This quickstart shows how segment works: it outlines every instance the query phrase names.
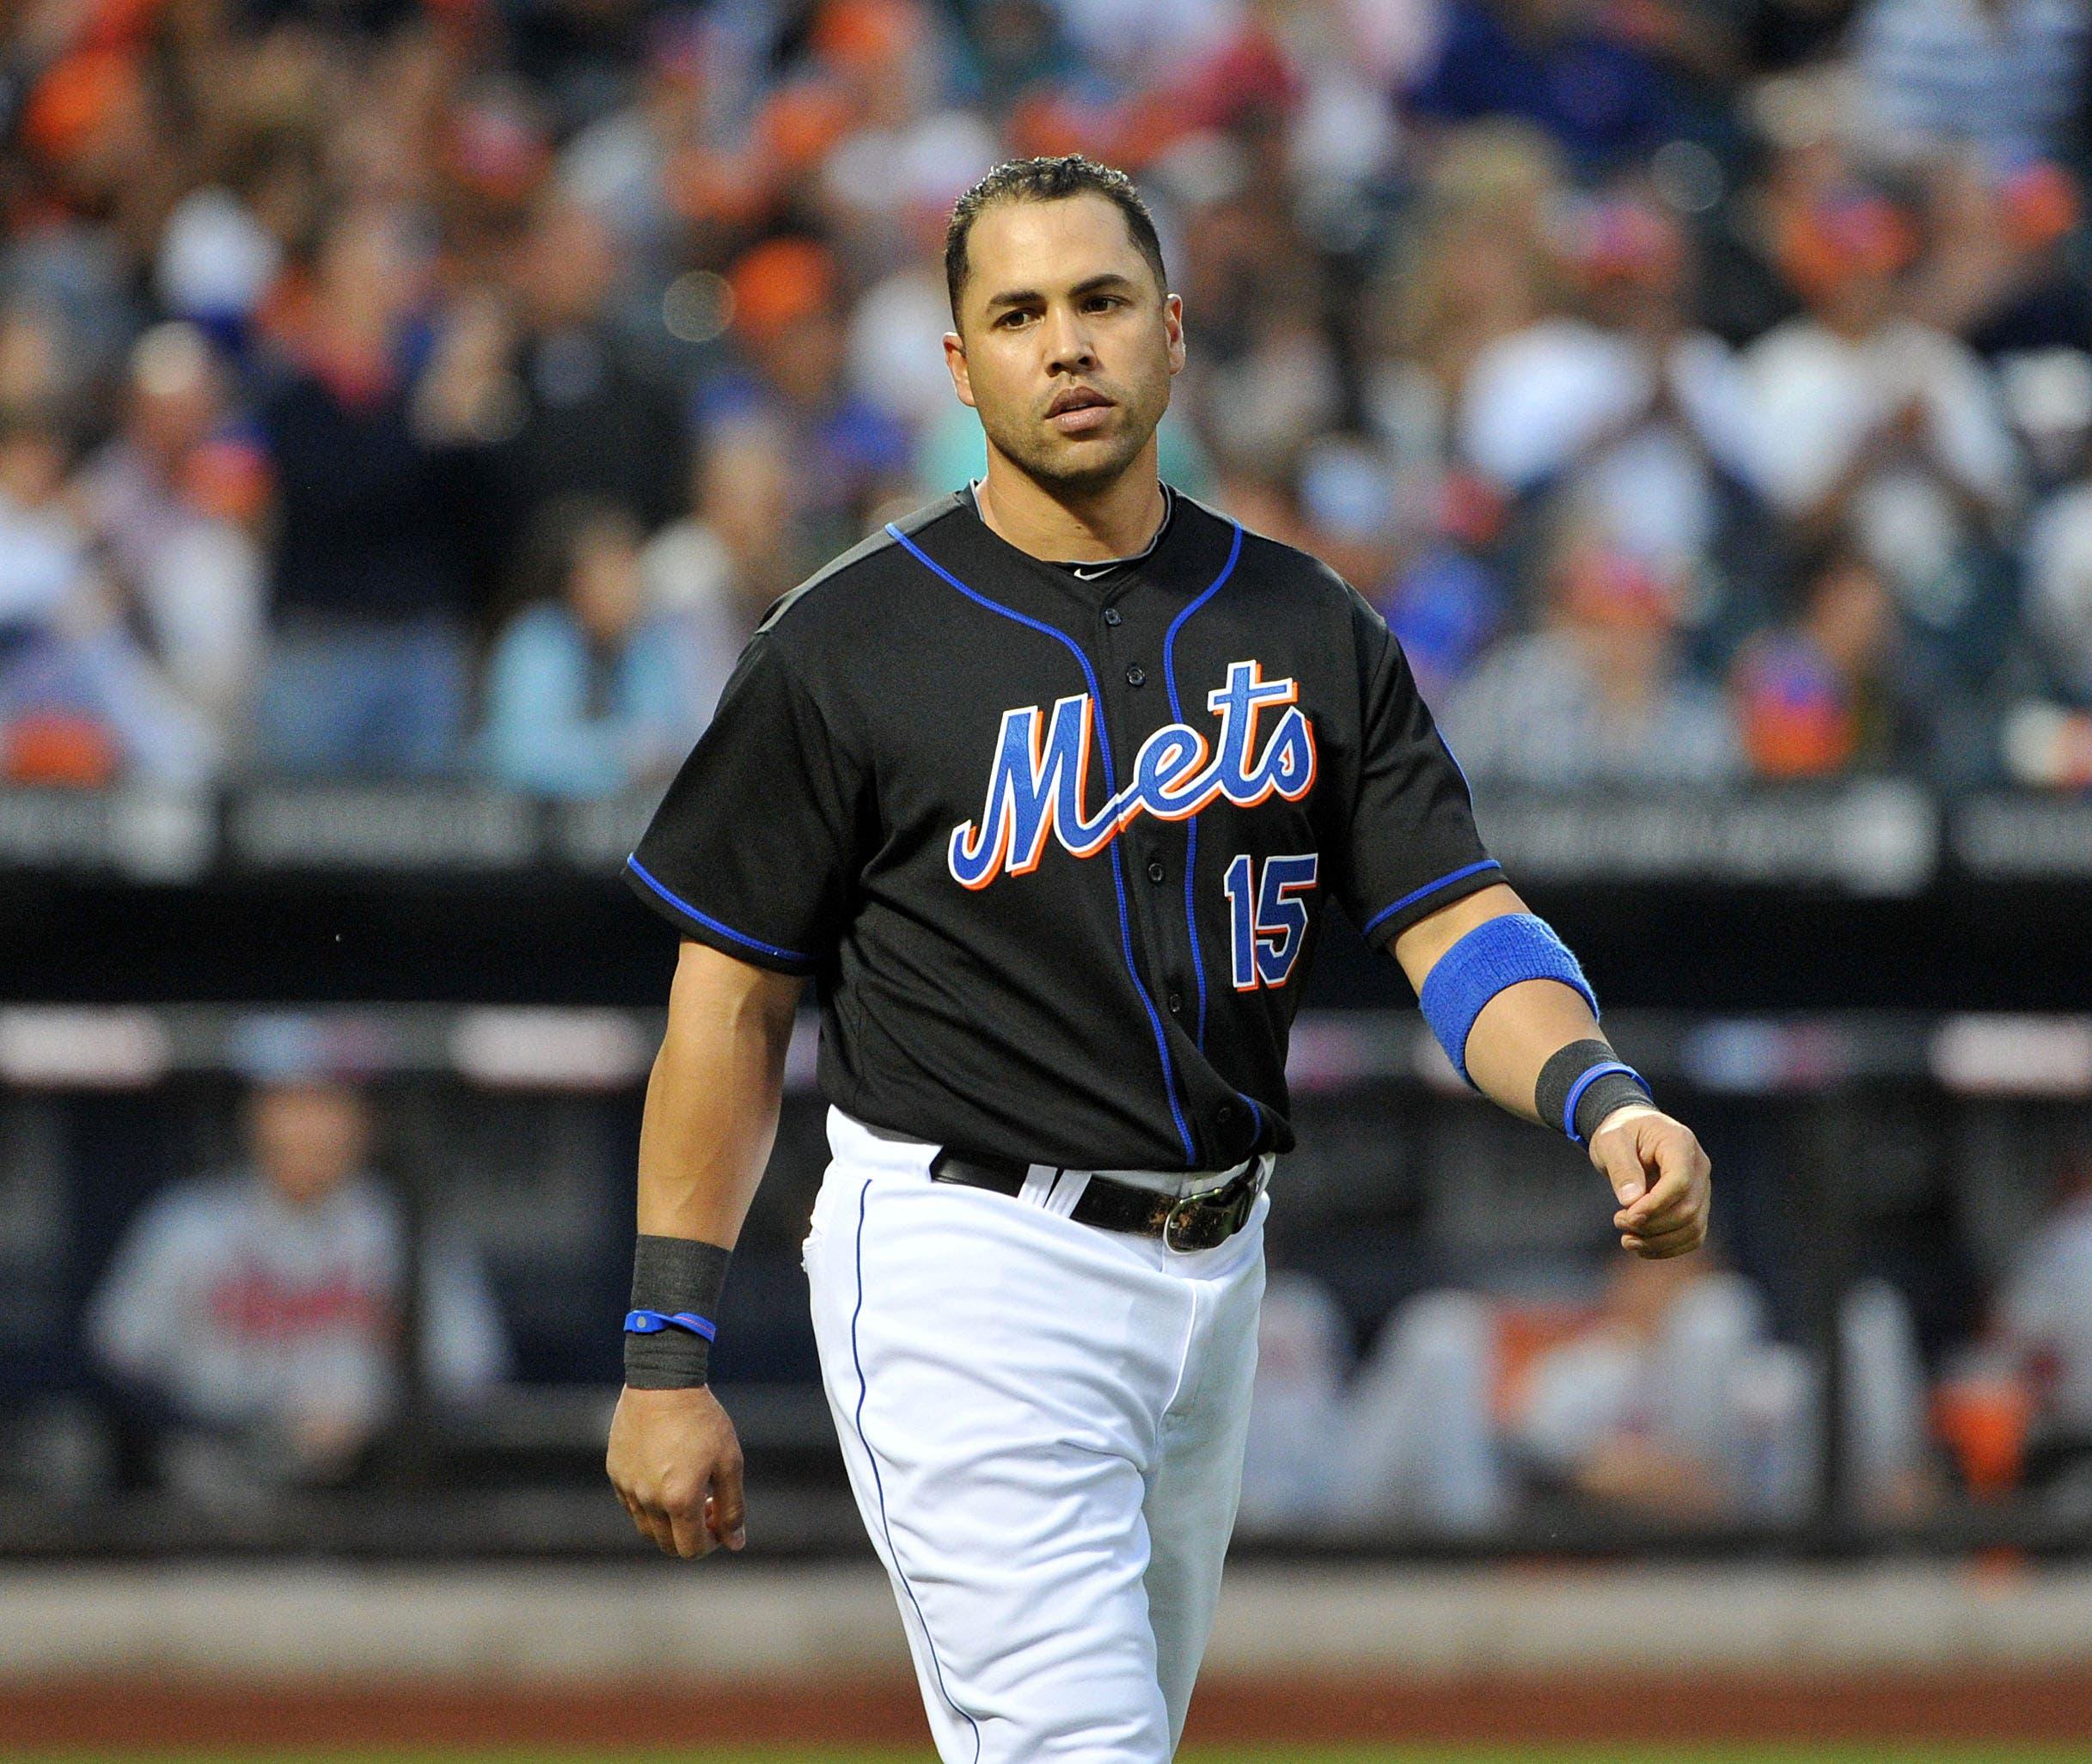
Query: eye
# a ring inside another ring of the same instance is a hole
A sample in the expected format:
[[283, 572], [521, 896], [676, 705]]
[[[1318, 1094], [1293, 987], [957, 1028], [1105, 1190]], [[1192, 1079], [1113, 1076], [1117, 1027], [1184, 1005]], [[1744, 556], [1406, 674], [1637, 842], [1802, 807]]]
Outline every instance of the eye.
[[1012, 308], [1003, 314], [995, 321], [996, 327], [1005, 328], [1014, 328], [1029, 320], [1032, 315], [1027, 309]]
[[1100, 310], [1117, 306], [1123, 303], [1118, 297], [1100, 294], [1090, 297], [1085, 304], [1092, 310]]

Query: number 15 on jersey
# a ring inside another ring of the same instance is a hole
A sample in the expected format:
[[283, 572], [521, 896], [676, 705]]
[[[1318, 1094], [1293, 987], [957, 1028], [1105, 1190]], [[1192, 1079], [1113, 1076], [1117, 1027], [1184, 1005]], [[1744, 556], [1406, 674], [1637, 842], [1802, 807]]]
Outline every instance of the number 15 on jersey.
[[1226, 870], [1224, 886], [1230, 909], [1233, 985], [1238, 992], [1284, 986], [1305, 944], [1310, 915], [1303, 897], [1315, 887], [1318, 867], [1317, 854], [1273, 855], [1264, 861], [1260, 879], [1251, 854], [1242, 854], [1234, 858]]

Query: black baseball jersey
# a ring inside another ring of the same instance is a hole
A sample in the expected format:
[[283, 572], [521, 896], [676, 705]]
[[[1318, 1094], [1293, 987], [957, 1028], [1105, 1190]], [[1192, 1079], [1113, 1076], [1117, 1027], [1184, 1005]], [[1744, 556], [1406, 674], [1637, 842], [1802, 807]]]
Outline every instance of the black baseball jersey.
[[1498, 876], [1477, 834], [1466, 787], [1382, 618], [1324, 565], [1172, 491], [1165, 530], [1147, 554], [1102, 572], [1035, 559], [994, 533], [964, 489], [884, 529], [777, 603], [742, 656], [715, 714], [628, 864], [627, 880], [686, 935], [756, 965], [815, 977], [823, 1014], [819, 1076], [826, 1097], [854, 1117], [912, 1138], [982, 1154], [1080, 1167], [1214, 1170], [1293, 1143], [1284, 1071], [1288, 1032], [1325, 903], [1333, 898], [1374, 944]]

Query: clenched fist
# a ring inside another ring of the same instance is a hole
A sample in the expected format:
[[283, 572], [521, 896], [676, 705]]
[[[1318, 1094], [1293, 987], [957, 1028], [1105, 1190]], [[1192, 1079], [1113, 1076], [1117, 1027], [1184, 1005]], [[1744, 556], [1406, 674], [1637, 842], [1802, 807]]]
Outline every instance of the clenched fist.
[[1646, 1259], [1659, 1259], [1688, 1253], [1700, 1247], [1706, 1237], [1710, 1202], [1710, 1161], [1689, 1127], [1652, 1107], [1630, 1105], [1614, 1111], [1592, 1136], [1589, 1149], [1593, 1162], [1607, 1179], [1620, 1205], [1613, 1218], [1623, 1247]]

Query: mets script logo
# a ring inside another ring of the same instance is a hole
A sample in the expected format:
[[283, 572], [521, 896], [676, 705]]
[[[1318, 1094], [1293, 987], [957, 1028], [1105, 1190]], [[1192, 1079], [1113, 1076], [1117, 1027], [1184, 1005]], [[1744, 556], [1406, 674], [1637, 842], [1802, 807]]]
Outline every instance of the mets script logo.
[[[1130, 781], [1092, 814], [1085, 813], [1094, 720], [1088, 694], [1059, 699], [1048, 719], [1039, 706], [1004, 712], [981, 816], [952, 830], [948, 848], [949, 873], [964, 887], [980, 890], [1002, 873], [1021, 875], [1037, 869], [1050, 835], [1075, 858], [1093, 856], [1143, 812], [1165, 820], [1185, 820], [1220, 798], [1251, 808], [1275, 794], [1291, 802], [1306, 795], [1315, 781], [1316, 751], [1312, 725], [1299, 705], [1295, 680], [1264, 681], [1257, 661], [1231, 662], [1224, 685], [1208, 695], [1206, 706], [1220, 718], [1217, 747], [1186, 724], [1171, 724], [1157, 730], [1141, 744]], [[1286, 707], [1259, 749], [1260, 715]]]

